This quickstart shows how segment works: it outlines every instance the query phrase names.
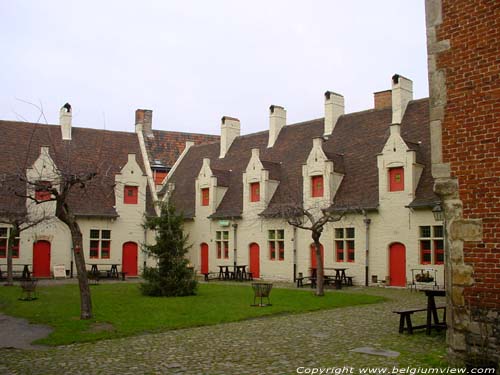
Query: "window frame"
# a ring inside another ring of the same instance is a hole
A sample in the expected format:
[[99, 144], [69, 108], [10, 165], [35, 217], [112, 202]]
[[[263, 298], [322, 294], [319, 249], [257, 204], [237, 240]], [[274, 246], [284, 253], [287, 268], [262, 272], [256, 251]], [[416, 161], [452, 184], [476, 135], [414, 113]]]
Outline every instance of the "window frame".
[[[10, 232], [12, 229], [11, 227], [7, 227], [3, 226], [5, 227], [0, 227], [0, 229], [4, 229], [5, 230], [5, 234], [0, 233], [0, 259], [7, 259], [8, 242], [10, 234]], [[20, 255], [20, 235], [18, 235], [18, 236], [14, 238], [14, 243], [12, 249], [12, 258], [14, 259], [18, 259]], [[4, 245], [1, 244], [4, 243]]]
[[344, 227], [340, 228], [334, 228], [335, 262], [340, 263], [348, 262], [349, 263], [355, 263], [356, 259], [355, 254], [356, 245], [355, 240], [355, 227]]
[[[89, 234], [89, 259], [111, 259], [111, 229], [99, 229], [91, 228]], [[106, 244], [106, 246], [103, 245]]]
[[[419, 227], [418, 237], [419, 251], [419, 263], [422, 265], [444, 265], [444, 229], [442, 225], [423, 225]], [[428, 248], [422, 247], [428, 243]], [[428, 256], [429, 261], [424, 259]], [[437, 245], [441, 243], [441, 247]], [[442, 261], [438, 259], [442, 257]]]
[[48, 191], [44, 189], [48, 188], [51, 188], [52, 186], [51, 182], [49, 181], [38, 181], [35, 186], [35, 199], [36, 201], [43, 202], [48, 201], [52, 199], [52, 194]]
[[268, 238], [269, 260], [274, 261], [285, 261], [285, 229], [268, 229]]
[[229, 231], [227, 230], [219, 230], [221, 231], [216, 231], [216, 255], [217, 259], [229, 259]]

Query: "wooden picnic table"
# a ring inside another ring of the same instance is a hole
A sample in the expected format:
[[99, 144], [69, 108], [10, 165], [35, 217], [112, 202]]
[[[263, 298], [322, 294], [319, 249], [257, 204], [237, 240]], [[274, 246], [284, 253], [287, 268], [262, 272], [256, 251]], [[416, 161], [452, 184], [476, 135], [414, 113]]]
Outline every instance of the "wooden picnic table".
[[[219, 280], [228, 280], [232, 279], [240, 281], [246, 280], [247, 278], [247, 274], [246, 269], [247, 265], [218, 265], [219, 269]], [[234, 269], [234, 271], [229, 271], [229, 267]]]
[[[17, 263], [12, 265], [13, 267], [13, 272], [17, 275], [21, 275], [21, 279], [22, 279], [26, 280], [31, 278], [31, 272], [29, 268], [32, 264], [17, 264]], [[0, 279], [6, 278], [7, 272], [7, 265], [5, 264], [1, 264], [0, 267]], [[4, 270], [6, 271], [2, 271], [2, 267]]]
[[444, 320], [440, 321], [439, 319], [435, 297], [445, 297], [447, 292], [443, 289], [428, 289], [426, 290], [421, 290], [427, 295], [427, 311], [426, 330], [426, 334], [430, 335], [432, 329], [446, 329], [446, 309], [442, 319]]
[[[114, 278], [118, 279], [120, 274], [118, 271], [118, 265], [116, 264], [103, 263], [99, 264], [93, 263], [87, 265], [91, 265], [91, 268], [90, 273], [95, 277], [102, 277], [98, 268], [100, 266], [102, 270], [105, 267], [110, 267], [109, 271], [105, 271], [106, 273], [106, 277], [110, 278]], [[122, 271], [122, 279], [124, 278], [124, 274]]]

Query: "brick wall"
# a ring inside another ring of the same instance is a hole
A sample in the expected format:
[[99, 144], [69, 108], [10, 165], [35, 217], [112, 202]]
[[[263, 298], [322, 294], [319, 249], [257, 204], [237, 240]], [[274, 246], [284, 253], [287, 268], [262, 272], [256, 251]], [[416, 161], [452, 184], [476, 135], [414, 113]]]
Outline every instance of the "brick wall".
[[447, 101], [442, 129], [443, 162], [450, 163], [452, 177], [458, 177], [459, 196], [463, 203], [463, 218], [482, 219], [483, 225], [483, 242], [466, 242], [464, 246], [464, 262], [474, 266], [474, 285], [465, 289], [466, 300], [473, 305], [478, 303], [479, 297], [483, 306], [500, 309], [500, 109], [500, 6], [497, 0], [472, 1], [468, 0], [442, 0], [442, 24], [437, 29], [437, 40], [449, 40], [451, 48], [439, 54], [436, 61], [438, 69], [443, 69], [446, 76]]

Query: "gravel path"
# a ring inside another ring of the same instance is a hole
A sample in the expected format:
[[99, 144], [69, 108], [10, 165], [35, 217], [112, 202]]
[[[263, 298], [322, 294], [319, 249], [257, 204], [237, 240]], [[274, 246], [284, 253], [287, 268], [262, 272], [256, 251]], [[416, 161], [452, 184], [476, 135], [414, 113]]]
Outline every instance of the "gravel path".
[[[367, 366], [400, 367], [421, 365], [426, 358], [435, 358], [444, 353], [444, 334], [427, 336], [421, 331], [411, 336], [398, 334], [398, 316], [391, 312], [394, 308], [419, 306], [425, 303], [422, 293], [411, 293], [407, 290], [399, 290], [380, 288], [351, 288], [350, 292], [383, 295], [391, 300], [383, 303], [302, 314], [270, 317], [205, 327], [200, 327], [98, 342], [57, 347], [42, 351], [9, 349], [0, 349], [0, 374], [109, 374], [113, 373], [126, 374], [290, 374], [297, 373], [297, 367], [337, 367], [348, 366], [356, 368]], [[359, 347], [371, 347], [401, 352], [400, 356], [393, 358], [356, 353], [349, 351]], [[424, 320], [424, 314], [417, 319]]]

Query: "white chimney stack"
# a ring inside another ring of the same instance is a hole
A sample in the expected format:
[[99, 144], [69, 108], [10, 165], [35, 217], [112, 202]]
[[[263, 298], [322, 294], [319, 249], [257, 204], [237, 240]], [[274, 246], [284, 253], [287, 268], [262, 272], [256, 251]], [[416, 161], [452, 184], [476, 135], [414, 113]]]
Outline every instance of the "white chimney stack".
[[64, 140], [71, 140], [72, 138], [72, 111], [70, 103], [66, 103], [60, 110], [60, 122], [62, 138]]
[[287, 125], [286, 124], [286, 111], [283, 107], [275, 105], [270, 105], [270, 126], [269, 133], [268, 148], [273, 147], [283, 126]]
[[413, 92], [412, 81], [400, 75], [396, 74], [392, 77], [392, 124], [401, 124], [405, 111], [409, 101], [413, 100]]
[[324, 135], [331, 135], [338, 120], [340, 116], [344, 114], [344, 97], [341, 95], [331, 91], [327, 91], [324, 95], [325, 95], [325, 108], [324, 131]]
[[226, 116], [221, 118], [221, 127], [220, 150], [220, 154], [219, 158], [224, 158], [228, 151], [231, 145], [236, 137], [240, 136], [241, 128], [239, 119]]

